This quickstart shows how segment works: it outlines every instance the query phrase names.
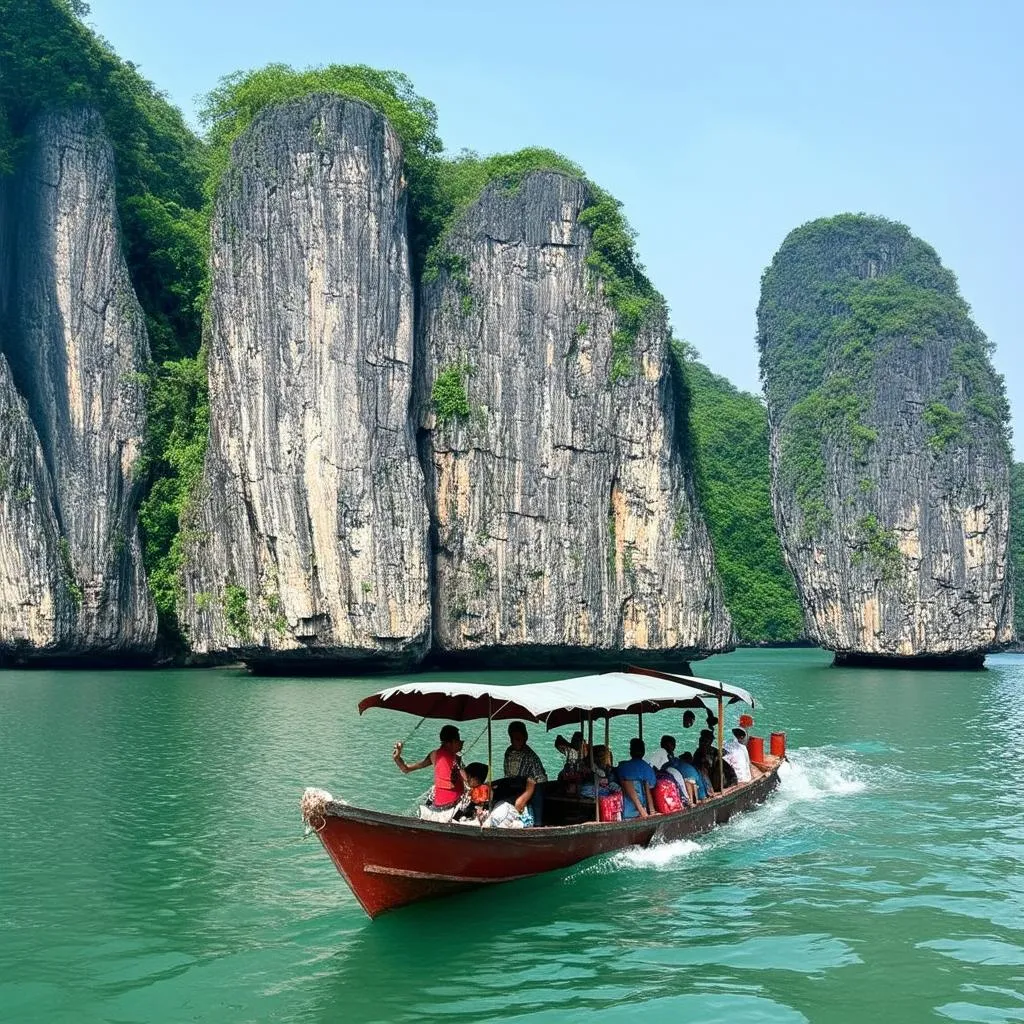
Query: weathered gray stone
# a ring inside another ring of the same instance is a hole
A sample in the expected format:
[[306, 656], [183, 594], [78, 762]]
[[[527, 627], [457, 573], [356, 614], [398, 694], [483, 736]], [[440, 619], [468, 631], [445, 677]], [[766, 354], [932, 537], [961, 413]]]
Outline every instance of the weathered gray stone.
[[[29, 653], [33, 646], [46, 656], [143, 657], [154, 648], [157, 615], [144, 578], [137, 526], [138, 483], [132, 478], [140, 456], [145, 422], [145, 393], [141, 377], [149, 356], [143, 315], [133, 291], [120, 245], [113, 153], [98, 115], [88, 109], [44, 115], [35, 126], [29, 149], [8, 196], [6, 237], [10, 241], [3, 303], [7, 333], [5, 349], [17, 388], [25, 398], [46, 470], [40, 467], [21, 410], [17, 430], [7, 435], [25, 446], [20, 470], [34, 479], [36, 512], [46, 528], [35, 536], [5, 533], [4, 544], [39, 545], [56, 523], [56, 552], [21, 552], [21, 560], [60, 565], [61, 589], [73, 596], [73, 613], [59, 610], [57, 598], [39, 598], [40, 610], [0, 639], [12, 638]], [[4, 621], [18, 618], [9, 608], [19, 600], [17, 589], [0, 594]], [[11, 409], [21, 409], [9, 388], [4, 397]], [[60, 628], [32, 625], [60, 618]]]
[[16, 391], [5, 356], [0, 353], [0, 661], [13, 657], [53, 654], [63, 651], [72, 635], [78, 610], [73, 596], [65, 582], [60, 561], [59, 531], [53, 509], [53, 497], [48, 473], [40, 445], [23, 399]]
[[[804, 226], [789, 236], [765, 275], [759, 317], [762, 368], [769, 404], [774, 508], [784, 549], [800, 590], [810, 637], [848, 662], [979, 663], [984, 652], [1004, 646], [1012, 637], [1013, 597], [1008, 581], [1009, 455], [1003, 429], [1001, 382], [988, 363], [984, 338], [971, 321], [952, 277], [931, 249], [901, 226], [877, 218], [846, 216]], [[810, 488], [814, 460], [820, 455], [821, 487]]]
[[[615, 315], [586, 264], [590, 234], [577, 220], [590, 195], [588, 185], [572, 176], [532, 173], [512, 193], [500, 184], [490, 186], [450, 233], [448, 270], [424, 286], [418, 336], [418, 405], [424, 436], [423, 449], [436, 532], [434, 637], [438, 653], [452, 656], [514, 655], [517, 664], [684, 659], [730, 648], [731, 628], [714, 568], [712, 548], [682, 455], [679, 397], [669, 373], [664, 313], [637, 338], [632, 376], [612, 383], [611, 368]], [[471, 413], [440, 421], [431, 397], [439, 377], [442, 386], [462, 379]]]
[[263, 112], [234, 147], [229, 171], [219, 191], [212, 229], [212, 334], [209, 341], [211, 435], [202, 484], [187, 535], [184, 595], [180, 616], [194, 652], [232, 652], [259, 668], [413, 663], [429, 644], [428, 522], [423, 480], [408, 412], [412, 385], [413, 312], [400, 141], [384, 118], [362, 102], [313, 95]]

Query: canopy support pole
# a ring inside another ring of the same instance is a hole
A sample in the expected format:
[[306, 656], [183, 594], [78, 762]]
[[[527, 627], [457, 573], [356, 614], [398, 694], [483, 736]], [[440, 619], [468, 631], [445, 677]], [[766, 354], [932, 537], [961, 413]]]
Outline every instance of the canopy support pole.
[[491, 810], [493, 803], [493, 784], [492, 747], [492, 715], [491, 698], [488, 694], [487, 742], [488, 748], [488, 809]]
[[604, 742], [605, 747], [610, 757], [610, 715], [606, 714], [605, 719]]
[[588, 712], [588, 743], [590, 770], [594, 788], [595, 812], [595, 821], [600, 821], [600, 805], [599, 801], [600, 789], [596, 774], [593, 745], [593, 712]]
[[723, 697], [719, 694], [718, 701], [718, 739], [719, 761], [719, 792], [724, 792], [724, 704]]
[[642, 742], [643, 738], [643, 723], [642, 710], [638, 714], [638, 737]]

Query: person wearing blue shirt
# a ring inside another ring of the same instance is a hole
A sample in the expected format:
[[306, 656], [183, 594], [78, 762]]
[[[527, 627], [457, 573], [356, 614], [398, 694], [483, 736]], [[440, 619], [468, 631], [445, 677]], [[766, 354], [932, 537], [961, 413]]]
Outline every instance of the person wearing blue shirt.
[[645, 749], [644, 742], [637, 737], [630, 741], [630, 759], [620, 763], [616, 769], [616, 775], [623, 792], [623, 819], [646, 817], [654, 813], [653, 788], [657, 781], [654, 768], [644, 759]]
[[678, 761], [678, 769], [686, 781], [693, 783], [696, 790], [697, 800], [705, 800], [709, 794], [706, 778], [697, 768], [694, 764], [692, 754], [686, 750]]

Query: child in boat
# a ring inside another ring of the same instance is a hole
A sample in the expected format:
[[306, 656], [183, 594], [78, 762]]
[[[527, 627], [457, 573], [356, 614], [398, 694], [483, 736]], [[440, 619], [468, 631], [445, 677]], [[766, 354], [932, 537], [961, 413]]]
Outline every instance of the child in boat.
[[453, 820], [483, 822], [490, 812], [491, 794], [491, 788], [486, 782], [488, 771], [488, 766], [481, 762], [473, 762], [464, 767], [468, 788], [459, 809], [456, 813]]

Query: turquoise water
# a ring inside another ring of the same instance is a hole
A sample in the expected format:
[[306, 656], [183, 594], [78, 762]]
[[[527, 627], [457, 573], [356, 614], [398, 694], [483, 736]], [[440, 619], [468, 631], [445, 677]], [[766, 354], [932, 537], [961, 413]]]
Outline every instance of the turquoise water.
[[[397, 774], [388, 758], [393, 740], [408, 736], [416, 720], [376, 710], [359, 719], [354, 702], [386, 681], [257, 679], [235, 670], [136, 673], [4, 672], [0, 679], [0, 1019], [16, 1021], [408, 1021], [432, 1018], [544, 1022], [605, 1021], [1019, 1021], [1024, 1011], [1024, 657], [996, 656], [985, 673], [943, 674], [832, 669], [817, 651], [744, 651], [700, 664], [700, 673], [735, 680], [761, 698], [755, 733], [786, 728], [792, 759], [770, 804], [707, 836], [587, 863], [564, 872], [403, 910], [369, 923], [315, 839], [303, 841], [296, 803], [305, 785], [319, 785], [348, 799], [393, 809], [410, 807], [429, 779]], [[407, 739], [410, 756], [428, 751], [437, 725], [429, 722]], [[647, 739], [679, 729], [677, 712], [646, 720]], [[553, 769], [558, 760], [539, 728], [530, 740]], [[623, 719], [612, 724], [616, 754], [623, 750], [631, 728]]]

